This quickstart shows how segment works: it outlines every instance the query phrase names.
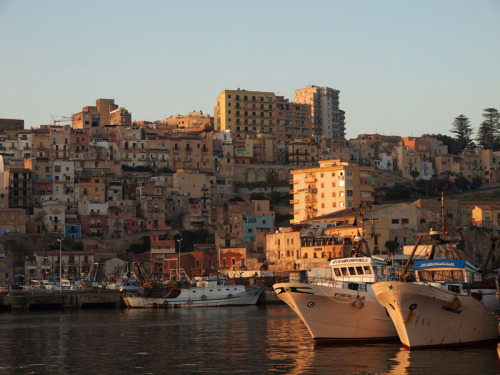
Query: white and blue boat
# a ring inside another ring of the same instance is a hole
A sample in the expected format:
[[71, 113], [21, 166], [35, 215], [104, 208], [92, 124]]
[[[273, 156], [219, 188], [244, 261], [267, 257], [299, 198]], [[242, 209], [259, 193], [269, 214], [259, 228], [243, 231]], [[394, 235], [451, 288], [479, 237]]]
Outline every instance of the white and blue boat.
[[420, 236], [412, 252], [412, 258], [419, 249], [425, 252], [429, 259], [413, 262], [415, 280], [377, 282], [372, 288], [379, 303], [386, 308], [395, 326], [402, 344], [408, 348], [417, 348], [469, 344], [500, 339], [497, 317], [500, 313], [500, 308], [495, 284], [482, 279], [481, 270], [464, 260], [458, 259], [453, 242], [440, 238], [440, 232], [432, 232], [427, 235], [431, 238], [425, 242]]

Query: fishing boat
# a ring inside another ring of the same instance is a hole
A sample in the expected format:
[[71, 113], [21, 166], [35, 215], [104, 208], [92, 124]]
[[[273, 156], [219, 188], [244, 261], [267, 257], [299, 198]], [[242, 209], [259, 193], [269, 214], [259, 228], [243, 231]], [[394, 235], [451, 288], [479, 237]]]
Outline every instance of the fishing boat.
[[166, 285], [155, 282], [147, 277], [142, 265], [135, 263], [134, 265], [138, 270], [139, 291], [135, 292], [126, 292], [123, 296], [123, 300], [126, 306], [132, 308], [171, 308], [194, 307], [213, 307], [235, 305], [256, 305], [265, 288], [258, 286], [246, 287], [243, 285], [225, 285], [225, 279], [215, 278], [208, 278], [197, 281], [195, 285], [186, 285], [184, 286], [180, 283], [168, 284]]
[[385, 309], [377, 301], [371, 288], [373, 283], [380, 280], [385, 280], [396, 274], [396, 268], [384, 259], [370, 256], [368, 251], [364, 252], [359, 250], [361, 246], [366, 244], [362, 238], [357, 238], [356, 251], [353, 257], [334, 259], [330, 261], [329, 266], [331, 272], [329, 276], [324, 278], [309, 278], [307, 283], [294, 282], [280, 283], [272, 285], [279, 298], [291, 307], [304, 323], [316, 344], [325, 343], [337, 343], [359, 341], [377, 341], [393, 339], [397, 339], [397, 333], [395, 327]]
[[425, 256], [425, 260], [415, 261], [413, 265], [415, 279], [408, 278], [406, 266], [401, 273], [401, 281], [376, 282], [372, 287], [378, 302], [386, 308], [395, 326], [402, 344], [409, 349], [417, 348], [468, 344], [499, 339], [498, 318], [500, 307], [494, 282], [482, 281], [482, 272], [467, 261], [459, 259], [456, 249], [456, 243], [445, 239], [437, 230], [419, 236], [410, 256], [409, 262], [419, 253]]

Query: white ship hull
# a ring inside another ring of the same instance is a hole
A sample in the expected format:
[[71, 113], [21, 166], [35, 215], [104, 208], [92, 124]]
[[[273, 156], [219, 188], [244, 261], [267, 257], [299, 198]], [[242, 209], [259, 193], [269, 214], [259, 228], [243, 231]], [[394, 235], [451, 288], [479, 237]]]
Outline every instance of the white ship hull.
[[393, 321], [402, 344], [408, 348], [429, 347], [444, 345], [456, 345], [480, 342], [499, 338], [498, 321], [493, 314], [494, 310], [498, 313], [498, 301], [495, 293], [483, 294], [481, 301], [469, 295], [462, 295], [424, 284], [397, 282], [380, 282], [373, 285], [373, 290], [379, 303], [387, 309]]
[[181, 289], [180, 294], [176, 297], [148, 297], [137, 294], [124, 296], [124, 301], [127, 307], [136, 308], [172, 308], [195, 307], [209, 307], [235, 305], [255, 305], [264, 290], [263, 286], [246, 289], [243, 285], [223, 285], [225, 286], [207, 287], [192, 287]]
[[287, 283], [280, 283], [273, 286], [279, 298], [290, 306], [306, 326], [315, 342], [373, 341], [397, 338], [397, 333], [395, 327], [386, 311], [377, 301], [368, 283], [368, 291], [360, 291], [323, 284]]

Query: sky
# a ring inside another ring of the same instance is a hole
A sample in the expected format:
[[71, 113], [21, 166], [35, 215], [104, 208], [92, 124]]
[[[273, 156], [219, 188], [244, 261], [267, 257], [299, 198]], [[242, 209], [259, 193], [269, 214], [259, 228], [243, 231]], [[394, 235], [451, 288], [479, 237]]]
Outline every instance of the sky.
[[478, 129], [484, 108], [500, 108], [500, 0], [427, 0], [411, 1], [389, 0], [298, 1], [256, 0], [249, 1], [219, 0], [206, 1], [50, 0], [0, 0], [0, 118], [24, 119], [26, 129], [52, 123], [52, 116], [71, 116], [100, 98], [115, 99], [115, 103], [131, 112], [133, 121], [152, 121], [200, 110], [212, 116], [218, 95], [226, 88], [273, 92], [293, 100], [295, 90], [311, 84], [340, 90], [340, 108], [346, 112], [346, 139], [356, 138], [360, 134], [378, 133], [385, 135], [418, 136], [426, 133], [451, 135], [454, 118], [462, 114], [469, 118], [474, 129]]

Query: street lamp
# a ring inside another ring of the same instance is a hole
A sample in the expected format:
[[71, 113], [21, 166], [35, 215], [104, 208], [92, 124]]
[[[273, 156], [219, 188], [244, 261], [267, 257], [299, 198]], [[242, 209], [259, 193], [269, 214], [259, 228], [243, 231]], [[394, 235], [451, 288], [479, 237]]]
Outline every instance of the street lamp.
[[57, 240], [59, 243], [60, 257], [59, 261], [60, 261], [59, 271], [60, 281], [60, 294], [62, 291], [62, 241], [65, 239], [63, 238], [61, 239], [57, 239]]
[[178, 264], [178, 271], [177, 269], [178, 281], [182, 280], [181, 279], [180, 273], [181, 265], [180, 267], [181, 257], [181, 246], [182, 238], [178, 239], [177, 240], [177, 241], [179, 245], [179, 249]]

